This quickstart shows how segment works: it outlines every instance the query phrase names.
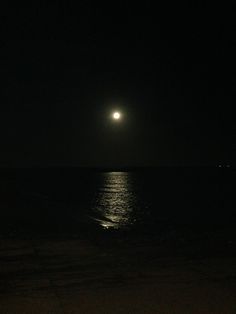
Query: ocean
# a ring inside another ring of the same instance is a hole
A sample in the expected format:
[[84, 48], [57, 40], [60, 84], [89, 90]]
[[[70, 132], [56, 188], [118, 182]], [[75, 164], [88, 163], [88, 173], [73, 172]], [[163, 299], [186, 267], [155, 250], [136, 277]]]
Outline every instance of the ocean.
[[186, 168], [182, 167], [178, 168], [171, 167], [169, 168], [160, 168], [136, 169], [128, 171], [103, 171], [96, 169], [66, 168], [16, 169], [1, 169], [0, 174], [1, 191], [0, 196], [0, 234], [24, 235], [31, 234], [85, 235], [110, 234], [135, 234], [156, 235], [183, 226], [209, 226], [213, 227], [220, 224], [228, 224], [235, 221], [234, 203], [232, 198], [233, 192], [230, 184], [232, 173], [231, 169], [190, 167]]

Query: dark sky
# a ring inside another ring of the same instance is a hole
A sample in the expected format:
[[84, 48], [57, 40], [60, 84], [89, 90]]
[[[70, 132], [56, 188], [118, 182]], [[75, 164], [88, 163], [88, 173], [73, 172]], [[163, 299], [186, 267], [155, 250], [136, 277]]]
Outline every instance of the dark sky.
[[[212, 7], [201, 5], [183, 6], [167, 4], [157, 7], [149, 6], [147, 2], [134, 6], [125, 2], [111, 2], [110, 7], [103, 5], [93, 6], [87, 1], [81, 1], [79, 6], [71, 6], [68, 1], [62, 6], [48, 3], [46, 7], [34, 5], [30, 7], [6, 7], [1, 9], [1, 61], [2, 87], [0, 116], [1, 130], [1, 144], [0, 165], [7, 166], [58, 165], [99, 166], [151, 166], [166, 165], [213, 164], [229, 159], [229, 144], [226, 119], [230, 117], [227, 107], [232, 65], [229, 62], [229, 52], [234, 39], [233, 16], [232, 8]], [[110, 112], [115, 108], [119, 108], [125, 116], [121, 123], [115, 125], [109, 118]]]

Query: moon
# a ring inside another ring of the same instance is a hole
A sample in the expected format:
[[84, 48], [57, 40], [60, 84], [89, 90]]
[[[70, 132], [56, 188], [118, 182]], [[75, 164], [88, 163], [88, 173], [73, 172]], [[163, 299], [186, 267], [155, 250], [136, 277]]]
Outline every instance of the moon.
[[117, 112], [117, 111], [112, 114], [114, 115], [112, 115], [114, 120], [118, 120], [122, 117], [121, 116], [120, 112]]

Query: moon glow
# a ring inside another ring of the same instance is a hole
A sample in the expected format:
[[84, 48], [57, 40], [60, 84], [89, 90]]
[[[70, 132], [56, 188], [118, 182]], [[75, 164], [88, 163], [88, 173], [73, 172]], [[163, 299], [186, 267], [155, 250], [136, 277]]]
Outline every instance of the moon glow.
[[118, 120], [121, 118], [121, 114], [118, 112], [114, 112], [113, 115], [113, 119]]

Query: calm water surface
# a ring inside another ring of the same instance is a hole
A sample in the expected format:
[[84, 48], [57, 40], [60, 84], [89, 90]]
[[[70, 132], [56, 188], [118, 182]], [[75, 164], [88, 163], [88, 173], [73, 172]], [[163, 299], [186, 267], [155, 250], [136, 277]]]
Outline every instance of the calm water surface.
[[119, 229], [120, 228], [128, 227], [134, 224], [136, 220], [135, 215], [138, 211], [138, 208], [140, 205], [138, 201], [137, 192], [135, 189], [133, 178], [130, 173], [126, 172], [107, 172], [101, 174], [101, 183], [97, 190], [95, 194], [95, 199], [94, 203], [92, 207], [93, 219], [101, 226], [106, 229], [111, 228]]
[[27, 230], [61, 232], [65, 231], [78, 232], [101, 229], [110, 230], [134, 230], [157, 231], [161, 224], [168, 223], [216, 222], [233, 219], [233, 204], [230, 199], [228, 180], [229, 175], [214, 169], [163, 169], [146, 171], [124, 172], [103, 172], [83, 171], [76, 169], [55, 169], [6, 171], [1, 173], [1, 204], [1, 230]]

